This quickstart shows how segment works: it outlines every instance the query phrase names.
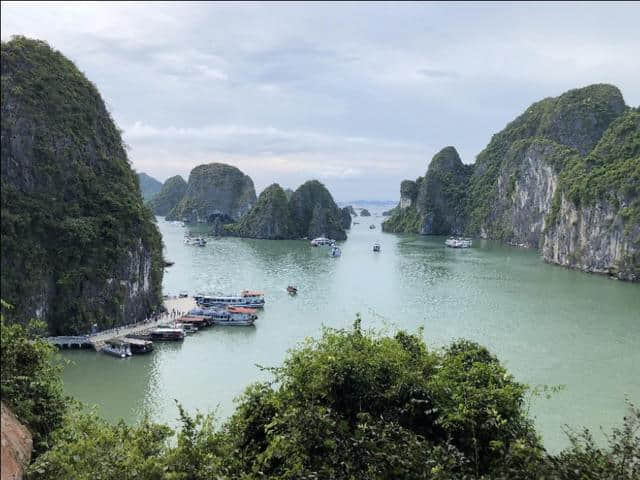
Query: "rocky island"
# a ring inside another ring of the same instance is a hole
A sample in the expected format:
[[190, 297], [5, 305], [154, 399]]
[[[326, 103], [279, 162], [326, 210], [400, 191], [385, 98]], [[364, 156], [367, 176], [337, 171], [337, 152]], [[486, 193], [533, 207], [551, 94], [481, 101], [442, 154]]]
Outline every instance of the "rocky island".
[[246, 214], [256, 202], [256, 195], [253, 182], [250, 177], [234, 166], [220, 163], [213, 163], [195, 167], [190, 173], [186, 190], [182, 199], [166, 216], [167, 220], [183, 220], [189, 222], [212, 223], [218, 220], [229, 221], [236, 221]]
[[303, 183], [293, 194], [288, 202], [286, 192], [277, 184], [273, 184], [263, 191], [255, 206], [242, 218], [236, 223], [226, 223], [222, 231], [214, 226], [214, 233], [224, 235], [266, 239], [287, 239], [310, 238], [325, 236], [338, 240], [346, 240], [344, 212], [338, 208], [329, 192], [324, 185], [316, 180]]
[[144, 206], [138, 180], [130, 166], [121, 136], [95, 86], [61, 53], [50, 48], [45, 42], [17, 37], [1, 45], [2, 96], [1, 114], [2, 122], [1, 174], [2, 196], [1, 279], [3, 300], [14, 306], [4, 314], [10, 320], [23, 321], [36, 317], [47, 322], [51, 334], [86, 333], [94, 323], [103, 328], [146, 318], [161, 305], [161, 286], [163, 274], [162, 242], [151, 211]]
[[272, 184], [261, 193], [256, 203], [247, 214], [237, 223], [225, 224], [223, 234], [234, 236], [263, 239], [284, 239], [295, 238], [295, 228], [292, 222], [292, 218], [286, 193], [278, 184]]
[[173, 209], [174, 209], [183, 198], [187, 188], [187, 183], [179, 174], [166, 180], [161, 189], [150, 201], [149, 205], [155, 215], [161, 216], [165, 216]]
[[604, 273], [628, 280], [640, 280], [640, 116], [638, 109], [627, 107], [619, 90], [615, 86], [599, 84], [569, 91], [557, 98], [548, 98], [534, 104], [502, 131], [495, 135], [473, 165], [463, 165], [453, 147], [447, 147], [434, 157], [425, 176], [402, 182], [400, 202], [389, 219], [383, 223], [383, 230], [393, 232], [411, 232], [425, 234], [466, 234], [539, 248], [545, 260], [591, 272]]

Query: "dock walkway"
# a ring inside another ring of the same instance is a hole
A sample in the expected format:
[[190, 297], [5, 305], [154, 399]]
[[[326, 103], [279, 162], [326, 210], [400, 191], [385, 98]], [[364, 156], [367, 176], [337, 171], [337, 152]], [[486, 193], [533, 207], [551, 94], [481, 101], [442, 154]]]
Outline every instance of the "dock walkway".
[[159, 326], [175, 320], [180, 316], [196, 306], [193, 298], [170, 298], [164, 300], [164, 305], [167, 311], [156, 318], [152, 318], [133, 324], [117, 327], [92, 334], [81, 336], [66, 336], [48, 337], [47, 341], [62, 348], [85, 347], [90, 347], [99, 352], [105, 346], [106, 342], [130, 335], [141, 335]]

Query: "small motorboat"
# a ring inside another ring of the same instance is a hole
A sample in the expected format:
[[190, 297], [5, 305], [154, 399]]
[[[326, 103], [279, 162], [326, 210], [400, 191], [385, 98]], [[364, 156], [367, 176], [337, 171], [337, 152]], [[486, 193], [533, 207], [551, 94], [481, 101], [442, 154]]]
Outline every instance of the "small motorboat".
[[369, 228], [370, 229], [374, 229], [377, 227], [373, 224], [371, 224]]
[[381, 247], [379, 243], [375, 243], [373, 246], [373, 252], [381, 252]]
[[333, 257], [339, 257], [341, 256], [341, 252], [340, 248], [334, 245], [331, 249], [329, 253], [330, 256]]
[[179, 298], [188, 298], [188, 293], [189, 292], [183, 291], [179, 293]]
[[125, 358], [132, 355], [131, 349], [129, 348], [128, 344], [115, 340], [108, 342], [102, 350], [102, 352], [119, 358]]
[[291, 295], [296, 295], [297, 293], [297, 288], [294, 286], [288, 286], [287, 288], [287, 292]]

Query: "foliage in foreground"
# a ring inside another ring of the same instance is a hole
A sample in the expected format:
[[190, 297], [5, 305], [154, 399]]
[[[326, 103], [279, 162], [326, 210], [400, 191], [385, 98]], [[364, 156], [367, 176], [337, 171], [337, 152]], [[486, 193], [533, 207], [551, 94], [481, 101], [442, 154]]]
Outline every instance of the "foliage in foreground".
[[[32, 335], [35, 330], [46, 330], [46, 326], [41, 322], [32, 322], [27, 329], [19, 325], [6, 325], [3, 317], [0, 314], [0, 391], [2, 400], [10, 408], [20, 421], [27, 425], [33, 436], [35, 454], [47, 448], [49, 435], [62, 425], [68, 402], [64, 395], [60, 378], [60, 367], [52, 363], [56, 348]], [[3, 308], [10, 308], [6, 303], [2, 302]]]
[[522, 405], [527, 388], [514, 380], [491, 353], [473, 342], [457, 341], [441, 352], [429, 352], [420, 336], [399, 332], [392, 338], [361, 331], [358, 324], [353, 331], [327, 329], [319, 340], [310, 339], [290, 353], [282, 367], [272, 369], [276, 382], [252, 384], [240, 399], [237, 411], [222, 428], [216, 428], [212, 415], [189, 416], [180, 408], [182, 427], [178, 432], [146, 420], [134, 427], [119, 423], [114, 426], [92, 414], [72, 414], [66, 424], [52, 435], [53, 446], [29, 467], [29, 479], [136, 479], [151, 480], [258, 479], [549, 479], [568, 480], [611, 479], [632, 480], [640, 473], [640, 411], [633, 406], [621, 429], [613, 432], [607, 448], [597, 447], [588, 431], [580, 435], [570, 434], [571, 447], [554, 457], [545, 452]]

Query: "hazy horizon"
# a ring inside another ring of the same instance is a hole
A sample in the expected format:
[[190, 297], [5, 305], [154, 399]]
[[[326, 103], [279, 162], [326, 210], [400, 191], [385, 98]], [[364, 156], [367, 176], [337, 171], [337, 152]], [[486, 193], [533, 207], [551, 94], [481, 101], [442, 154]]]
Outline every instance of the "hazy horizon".
[[610, 83], [619, 87], [628, 105], [640, 104], [637, 57], [640, 46], [638, 3], [612, 4], [446, 4], [434, 3], [318, 4], [235, 4], [211, 3], [83, 4], [2, 2], [2, 40], [18, 34], [43, 40], [72, 60], [99, 89], [124, 137], [133, 168], [161, 181], [178, 174], [187, 179], [193, 166], [218, 161], [235, 165], [254, 180], [257, 192], [274, 182], [291, 189], [314, 177], [326, 184], [338, 202], [360, 199], [392, 201], [399, 197], [399, 181], [423, 175], [432, 156], [445, 146], [454, 145], [465, 163], [471, 163], [497, 132], [535, 101], [594, 83]]

